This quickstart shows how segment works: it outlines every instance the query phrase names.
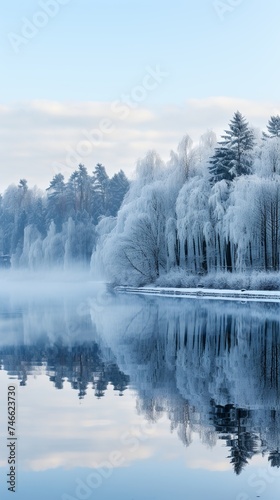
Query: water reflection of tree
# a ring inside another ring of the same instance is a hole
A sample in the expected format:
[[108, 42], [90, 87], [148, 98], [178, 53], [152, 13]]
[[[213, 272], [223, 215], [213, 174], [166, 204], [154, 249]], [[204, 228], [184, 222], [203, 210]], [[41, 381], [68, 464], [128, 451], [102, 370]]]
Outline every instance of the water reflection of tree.
[[32, 375], [39, 368], [44, 366], [49, 379], [57, 389], [62, 389], [65, 381], [70, 382], [72, 388], [78, 392], [78, 396], [82, 399], [86, 395], [89, 385], [94, 389], [96, 398], [102, 398], [111, 383], [114, 390], [119, 392], [121, 396], [128, 385], [129, 377], [120, 371], [114, 361], [103, 361], [101, 352], [97, 344], [93, 342], [89, 342], [71, 347], [65, 346], [62, 342], [58, 342], [52, 346], [48, 345], [22, 346], [2, 348], [0, 352], [3, 367], [10, 375], [15, 376], [20, 380], [20, 385], [26, 385], [28, 380], [28, 375]]
[[214, 405], [212, 401], [213, 408], [211, 414], [211, 419], [215, 428], [221, 439], [225, 440], [226, 444], [230, 450], [230, 461], [233, 465], [234, 470], [236, 474], [240, 474], [241, 472], [253, 455], [259, 451], [258, 444], [259, 446], [257, 435], [254, 433], [247, 430], [250, 429], [251, 410], [237, 408], [230, 404], [224, 406]]
[[[137, 410], [149, 420], [156, 421], [164, 414], [168, 416], [172, 431], [177, 431], [178, 436], [185, 446], [190, 446], [194, 433], [199, 434], [201, 441], [212, 448], [218, 439], [223, 439], [229, 450], [229, 459], [236, 474], [240, 473], [255, 454], [268, 454], [271, 466], [277, 466], [280, 443], [279, 382], [280, 372], [279, 360], [280, 338], [279, 304], [242, 304], [184, 301], [148, 298], [137, 299], [138, 311], [135, 306], [136, 298], [131, 299], [133, 311], [119, 326], [119, 341], [108, 330], [107, 335], [121, 369], [129, 373], [132, 385], [138, 388]], [[101, 330], [106, 332], [107, 324], [103, 321]]]
[[256, 438], [253, 433], [246, 432], [246, 428], [242, 428], [238, 430], [237, 435], [232, 439], [227, 440], [227, 444], [230, 448], [230, 460], [233, 465], [234, 470], [237, 475], [239, 475], [245, 466], [255, 453], [257, 449], [257, 442]]

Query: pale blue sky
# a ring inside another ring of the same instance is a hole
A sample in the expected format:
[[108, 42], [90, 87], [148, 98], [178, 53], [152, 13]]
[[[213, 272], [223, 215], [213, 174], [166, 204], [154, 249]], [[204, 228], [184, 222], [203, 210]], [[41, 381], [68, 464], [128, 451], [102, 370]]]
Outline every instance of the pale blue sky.
[[[209, 111], [209, 120], [201, 119], [201, 133], [210, 128], [218, 132], [226, 126], [240, 99], [250, 102], [249, 121], [255, 116], [254, 125], [263, 127], [271, 114], [279, 110], [279, 78], [280, 66], [278, 61], [280, 4], [277, 0], [266, 2], [262, 0], [176, 0], [172, 2], [138, 0], [48, 0], [62, 3], [53, 19], [45, 13], [45, 22], [39, 15], [46, 0], [12, 0], [2, 4], [0, 24], [1, 37], [0, 52], [3, 71], [0, 106], [6, 109], [0, 113], [0, 128], [4, 129], [8, 112], [11, 135], [17, 127], [19, 113], [26, 118], [25, 133], [39, 130], [50, 121], [48, 116], [41, 117], [41, 121], [35, 123], [31, 110], [33, 101], [75, 103], [75, 110], [84, 102], [111, 103], [141, 84], [147, 68], [159, 65], [168, 75], [155, 91], [148, 92], [144, 101], [137, 105], [137, 110], [152, 110], [159, 120], [160, 113], [172, 106], [182, 110], [189, 100], [197, 99], [197, 108], [202, 109], [209, 98], [225, 97], [231, 102], [231, 106], [220, 106]], [[17, 180], [20, 166], [29, 169], [31, 182], [37, 179], [30, 149], [26, 150], [20, 142], [20, 129], [11, 140], [18, 157], [4, 156], [10, 167], [6, 181]], [[133, 168], [132, 161], [153, 145], [149, 137], [127, 154], [111, 145], [112, 155], [103, 153], [110, 173], [122, 166], [128, 171]], [[36, 165], [42, 165], [41, 178], [43, 185], [51, 176], [51, 163], [60, 160], [68, 146], [44, 142], [36, 154]], [[34, 15], [36, 21], [47, 23], [31, 38], [16, 39], [15, 36], [22, 36], [26, 20], [33, 22]], [[182, 135], [189, 131], [197, 138], [192, 115], [178, 127], [178, 136], [170, 141], [175, 148]], [[79, 141], [79, 132], [75, 131], [75, 138], [69, 133], [69, 149]], [[166, 136], [162, 148], [156, 142], [155, 147], [165, 156]], [[50, 135], [50, 131], [42, 129], [41, 139]], [[263, 110], [256, 115], [254, 111], [259, 104]], [[5, 137], [4, 147], [11, 141]], [[101, 153], [95, 161], [103, 161]], [[68, 127], [74, 124], [69, 117]], [[248, 106], [241, 110], [245, 115]], [[92, 126], [96, 127], [93, 115]], [[14, 130], [11, 120], [14, 116]]]
[[152, 98], [160, 102], [179, 103], [185, 99], [224, 95], [254, 99], [278, 98], [279, 92], [278, 86], [280, 67], [278, 59], [280, 4], [277, 0], [244, 0], [224, 14], [224, 21], [220, 20], [217, 11], [219, 5], [222, 13], [223, 5], [237, 4], [239, 0], [225, 0], [215, 4], [214, 0], [177, 0], [173, 1], [143, 0], [69, 0], [68, 4], [61, 7], [55, 18], [51, 19], [28, 44], [19, 46], [19, 53], [15, 54], [8, 39], [8, 34], [12, 32], [19, 34], [23, 26], [22, 17], [32, 20], [33, 15], [42, 10], [37, 0], [13, 0], [3, 3], [0, 23], [2, 36], [1, 49], [2, 68], [5, 67], [5, 77], [1, 94], [3, 102], [26, 99], [83, 100], [111, 100], [139, 80], [146, 65], [160, 63], [169, 73], [169, 79], [164, 88]]

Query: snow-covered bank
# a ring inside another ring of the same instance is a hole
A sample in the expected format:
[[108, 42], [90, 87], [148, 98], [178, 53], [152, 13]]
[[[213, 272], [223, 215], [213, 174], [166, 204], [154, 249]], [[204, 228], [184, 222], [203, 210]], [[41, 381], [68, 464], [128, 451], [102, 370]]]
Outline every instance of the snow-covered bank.
[[179, 298], [190, 298], [224, 300], [249, 301], [276, 302], [280, 302], [280, 291], [244, 290], [213, 289], [187, 288], [180, 288], [148, 287], [129, 287], [119, 286], [114, 289], [121, 293], [126, 293], [150, 295], [174, 297]]

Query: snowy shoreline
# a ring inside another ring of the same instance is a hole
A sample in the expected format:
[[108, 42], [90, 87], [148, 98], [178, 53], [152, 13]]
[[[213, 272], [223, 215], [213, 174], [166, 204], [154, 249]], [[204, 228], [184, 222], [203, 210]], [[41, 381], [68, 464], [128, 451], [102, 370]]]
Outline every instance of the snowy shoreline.
[[280, 302], [280, 291], [245, 290], [243, 291], [239, 290], [200, 288], [179, 288], [165, 287], [141, 287], [117, 286], [114, 291], [121, 293], [125, 293], [147, 295], [166, 297], [181, 298], [211, 299], [218, 300], [226, 300], [248, 302], [246, 301], [271, 302]]

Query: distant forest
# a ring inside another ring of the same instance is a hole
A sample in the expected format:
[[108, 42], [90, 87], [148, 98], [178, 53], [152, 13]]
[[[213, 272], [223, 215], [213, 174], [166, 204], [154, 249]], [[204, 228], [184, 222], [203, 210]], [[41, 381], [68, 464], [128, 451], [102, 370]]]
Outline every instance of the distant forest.
[[266, 132], [251, 128], [243, 115], [237, 110], [218, 143], [214, 133], [209, 131], [202, 135], [198, 144], [194, 144], [188, 134], [181, 139], [176, 152], [171, 151], [170, 158], [165, 164], [155, 151], [148, 152], [145, 158], [137, 162], [136, 179], [130, 183], [122, 171], [109, 178], [104, 167], [99, 163], [91, 176], [84, 165], [80, 165], [67, 182], [60, 173], [54, 177], [44, 195], [36, 189], [28, 189], [26, 180], [21, 180], [18, 186], [10, 186], [2, 196], [0, 208], [0, 252], [11, 254], [13, 264], [37, 269], [41, 264], [71, 266], [73, 262], [91, 263], [92, 269], [102, 271], [111, 282], [123, 284], [142, 285], [149, 283], [183, 285], [185, 276], [202, 276], [210, 273], [279, 272], [280, 266], [280, 116], [273, 116], [269, 119]]
[[124, 197], [129, 187], [129, 181], [122, 170], [110, 179], [103, 165], [97, 164], [91, 176], [85, 166], [80, 164], [66, 183], [63, 174], [56, 174], [51, 181], [45, 193], [35, 187], [30, 189], [25, 179], [21, 179], [18, 186], [11, 184], [0, 199], [0, 255], [7, 254], [12, 256], [12, 266], [25, 266], [35, 269], [43, 265], [48, 266], [59, 266], [79, 262], [89, 263], [96, 240], [96, 227], [100, 218], [104, 216], [116, 216]]

